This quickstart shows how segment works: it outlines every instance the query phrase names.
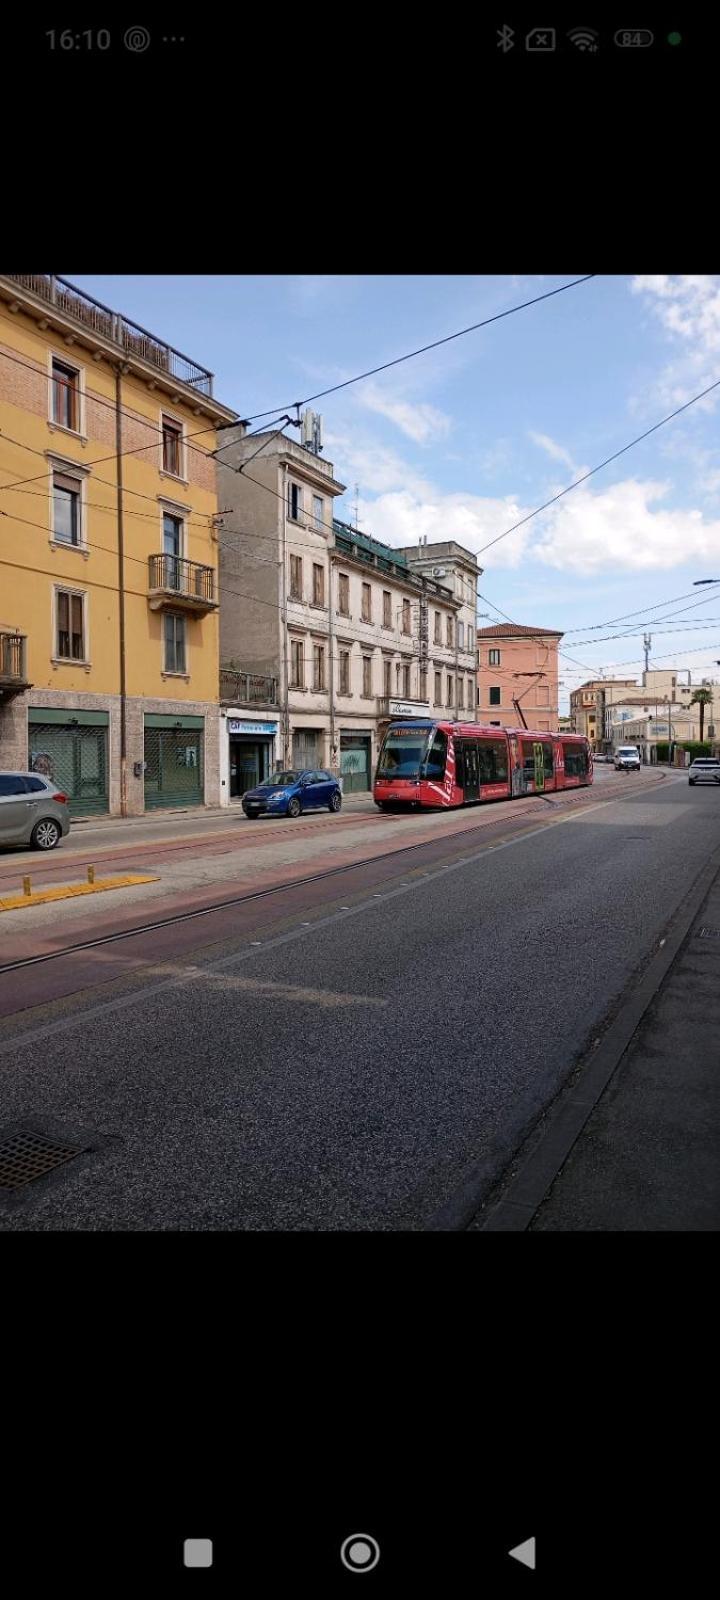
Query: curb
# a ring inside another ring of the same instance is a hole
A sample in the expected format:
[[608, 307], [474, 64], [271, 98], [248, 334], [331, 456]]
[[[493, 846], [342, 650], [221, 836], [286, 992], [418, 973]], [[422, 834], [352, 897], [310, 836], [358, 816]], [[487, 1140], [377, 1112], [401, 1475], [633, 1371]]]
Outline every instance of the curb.
[[[671, 917], [669, 929], [634, 990], [596, 1049], [591, 1050], [580, 1064], [581, 1075], [573, 1087], [561, 1091], [545, 1116], [545, 1128], [496, 1203], [491, 1202], [486, 1219], [475, 1232], [525, 1232], [529, 1226], [618, 1067], [645, 1014], [677, 956], [720, 870], [720, 850], [712, 855]], [[466, 1181], [426, 1226], [426, 1231], [460, 1231], [468, 1228], [483, 1207], [483, 1189], [488, 1180], [488, 1162], [470, 1175]]]

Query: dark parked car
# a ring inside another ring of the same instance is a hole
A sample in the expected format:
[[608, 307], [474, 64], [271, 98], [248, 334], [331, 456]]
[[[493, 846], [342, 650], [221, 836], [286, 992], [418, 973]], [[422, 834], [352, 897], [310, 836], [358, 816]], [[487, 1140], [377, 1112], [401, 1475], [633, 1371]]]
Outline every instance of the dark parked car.
[[293, 770], [280, 771], [255, 789], [246, 792], [242, 798], [242, 807], [248, 819], [264, 814], [286, 815], [294, 818], [306, 811], [326, 808], [335, 813], [341, 811], [342, 795], [338, 780], [325, 770]]
[[691, 763], [688, 774], [688, 781], [691, 786], [703, 782], [714, 782], [720, 785], [720, 758], [698, 758]]
[[70, 816], [67, 796], [51, 780], [37, 772], [0, 772], [0, 846], [23, 845], [45, 850], [53, 849], [70, 830]]

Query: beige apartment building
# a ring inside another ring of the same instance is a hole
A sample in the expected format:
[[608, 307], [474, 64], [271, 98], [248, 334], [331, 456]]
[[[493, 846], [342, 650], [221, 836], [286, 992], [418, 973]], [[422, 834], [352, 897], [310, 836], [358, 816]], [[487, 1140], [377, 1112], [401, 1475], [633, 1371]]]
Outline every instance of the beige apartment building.
[[[220, 536], [220, 619], [221, 697], [226, 733], [221, 735], [221, 782], [223, 799], [234, 800], [280, 765], [329, 768], [341, 774], [345, 791], [369, 789], [385, 727], [391, 717], [426, 715], [475, 719], [474, 605], [468, 589], [460, 596], [450, 579], [475, 560], [459, 546], [442, 561], [431, 545], [416, 547], [418, 569], [405, 551], [390, 548], [333, 516], [333, 502], [345, 489], [317, 450], [282, 436], [248, 435], [238, 426], [223, 430], [218, 461], [218, 493], [223, 512]], [[444, 579], [431, 576], [432, 566], [445, 569]]]
[[606, 727], [608, 714], [619, 699], [638, 688], [636, 678], [589, 680], [570, 694], [570, 711], [572, 731], [585, 736], [593, 749], [599, 750], [607, 736]]
[[[478, 630], [478, 720], [486, 724], [512, 727], [523, 726], [523, 716], [528, 728], [556, 732], [558, 728], [558, 647], [563, 634], [559, 631], [507, 623], [501, 623]], [[523, 715], [516, 710], [513, 699], [520, 703]]]

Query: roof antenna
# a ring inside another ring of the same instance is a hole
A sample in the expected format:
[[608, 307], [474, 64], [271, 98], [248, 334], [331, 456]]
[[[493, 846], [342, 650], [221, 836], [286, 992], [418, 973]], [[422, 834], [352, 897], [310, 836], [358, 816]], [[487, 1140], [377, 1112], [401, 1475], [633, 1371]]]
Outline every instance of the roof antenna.
[[360, 531], [358, 527], [359, 513], [359, 484], [355, 483], [355, 499], [353, 508], [354, 512], [354, 527], [356, 532]]

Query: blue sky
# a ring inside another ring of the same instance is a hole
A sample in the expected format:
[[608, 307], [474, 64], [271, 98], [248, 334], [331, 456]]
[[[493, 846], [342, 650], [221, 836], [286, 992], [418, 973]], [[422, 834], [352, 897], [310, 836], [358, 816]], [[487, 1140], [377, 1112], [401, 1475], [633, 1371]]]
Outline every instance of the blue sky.
[[[336, 511], [351, 520], [358, 483], [360, 527], [391, 544], [455, 537], [474, 551], [720, 376], [720, 275], [602, 276], [317, 403], [323, 417], [325, 454], [349, 490]], [[520, 623], [563, 629], [562, 696], [597, 670], [624, 676], [641, 671], [643, 626], [650, 621], [652, 665], [690, 667], [694, 679], [720, 676], [720, 589], [692, 590], [695, 578], [720, 578], [720, 452], [717, 441], [717, 398], [712, 395], [482, 555], [481, 612], [506, 613]], [[580, 276], [573, 272], [557, 275], [477, 276], [128, 276], [68, 274], [72, 281], [215, 371], [217, 396], [244, 415], [277, 408]], [[661, 618], [692, 604], [675, 628]], [[598, 626], [637, 610], [628, 623]]]

